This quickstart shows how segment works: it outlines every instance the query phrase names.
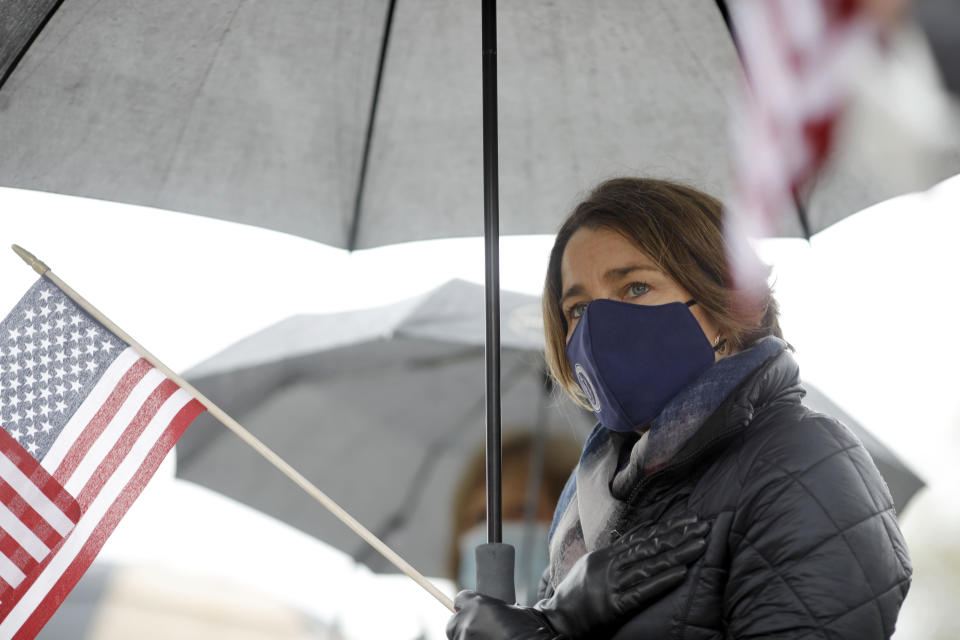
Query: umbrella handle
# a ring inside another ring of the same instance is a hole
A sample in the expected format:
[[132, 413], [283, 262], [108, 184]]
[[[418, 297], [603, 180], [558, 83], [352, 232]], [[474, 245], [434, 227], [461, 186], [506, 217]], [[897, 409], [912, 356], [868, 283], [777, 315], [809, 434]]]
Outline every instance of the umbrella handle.
[[477, 564], [477, 592], [486, 596], [492, 597], [509, 604], [514, 604], [516, 600], [514, 580], [515, 548], [511, 545], [503, 543], [488, 543], [477, 546], [475, 551]]

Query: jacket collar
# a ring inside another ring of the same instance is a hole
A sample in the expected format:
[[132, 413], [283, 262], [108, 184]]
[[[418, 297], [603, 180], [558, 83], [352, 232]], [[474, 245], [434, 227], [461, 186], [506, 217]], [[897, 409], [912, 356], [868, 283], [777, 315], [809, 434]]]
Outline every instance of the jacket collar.
[[685, 476], [695, 467], [703, 465], [704, 460], [711, 458], [747, 428], [758, 410], [778, 403], [797, 404], [805, 393], [799, 382], [799, 366], [786, 348], [779, 350], [764, 361], [740, 383], [679, 450], [666, 465], [641, 479], [625, 499], [632, 503], [652, 484]]

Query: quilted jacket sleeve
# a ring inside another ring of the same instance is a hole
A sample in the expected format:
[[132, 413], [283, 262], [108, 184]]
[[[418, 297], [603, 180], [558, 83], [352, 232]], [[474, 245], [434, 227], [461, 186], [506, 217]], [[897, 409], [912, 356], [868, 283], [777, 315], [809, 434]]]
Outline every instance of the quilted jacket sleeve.
[[896, 617], [909, 586], [911, 568], [906, 546], [898, 527], [891, 496], [865, 449], [847, 429], [828, 417], [808, 413], [798, 420], [788, 420], [757, 435], [761, 440], [740, 463], [742, 489], [730, 535], [730, 571], [723, 605], [729, 639], [786, 638], [860, 639], [887, 638], [893, 634]]

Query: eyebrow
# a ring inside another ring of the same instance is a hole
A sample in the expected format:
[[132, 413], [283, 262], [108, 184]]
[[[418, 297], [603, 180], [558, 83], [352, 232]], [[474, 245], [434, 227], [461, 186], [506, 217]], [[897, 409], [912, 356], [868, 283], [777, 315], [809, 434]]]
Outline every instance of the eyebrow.
[[[635, 271], [643, 270], [659, 272], [660, 269], [651, 265], [627, 265], [629, 266], [620, 267], [608, 270], [603, 276], [603, 280], [608, 281], [616, 281]], [[585, 290], [583, 286], [579, 284], [573, 284], [565, 291], [560, 299], [560, 305], [562, 308], [564, 301], [571, 297], [585, 294]]]

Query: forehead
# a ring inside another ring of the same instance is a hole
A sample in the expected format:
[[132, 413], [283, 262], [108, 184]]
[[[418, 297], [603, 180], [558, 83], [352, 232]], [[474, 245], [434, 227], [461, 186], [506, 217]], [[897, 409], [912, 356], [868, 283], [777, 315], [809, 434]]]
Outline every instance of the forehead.
[[630, 240], [616, 231], [604, 228], [594, 229], [580, 228], [571, 236], [565, 248], [561, 261], [561, 288], [565, 290], [569, 286], [575, 284], [585, 284], [590, 281], [601, 279], [609, 270], [629, 266], [641, 266], [658, 267], [646, 253]]

